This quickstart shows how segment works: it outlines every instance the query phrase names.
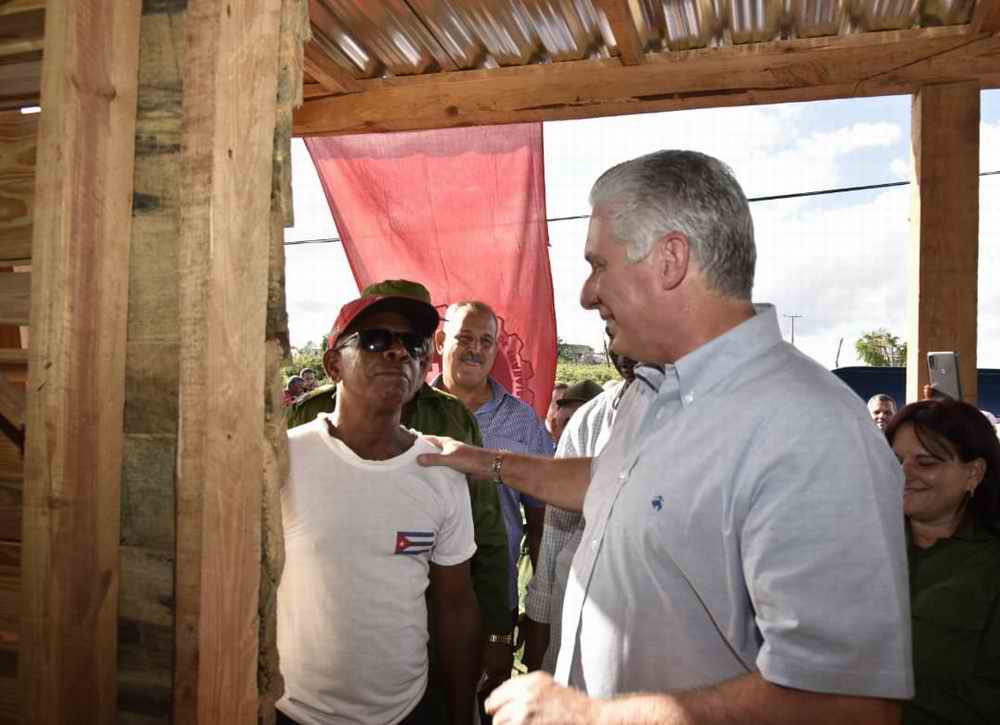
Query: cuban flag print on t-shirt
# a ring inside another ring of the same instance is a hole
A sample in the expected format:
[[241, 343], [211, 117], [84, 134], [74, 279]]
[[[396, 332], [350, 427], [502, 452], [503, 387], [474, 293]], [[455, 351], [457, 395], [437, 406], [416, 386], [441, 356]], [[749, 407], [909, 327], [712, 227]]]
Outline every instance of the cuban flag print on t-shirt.
[[395, 554], [411, 555], [423, 553], [430, 551], [433, 547], [436, 534], [432, 531], [396, 531], [396, 537]]

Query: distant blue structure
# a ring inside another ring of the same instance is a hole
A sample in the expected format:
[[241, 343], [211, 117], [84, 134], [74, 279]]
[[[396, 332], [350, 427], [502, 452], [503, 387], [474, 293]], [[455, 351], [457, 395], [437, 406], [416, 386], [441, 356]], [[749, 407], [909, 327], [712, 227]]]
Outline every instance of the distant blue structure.
[[[906, 401], [906, 370], [902, 367], [883, 367], [854, 366], [839, 368], [831, 371], [840, 378], [865, 401], [877, 393], [884, 393], [893, 397], [901, 407]], [[1000, 369], [978, 369], [978, 407], [996, 414], [1000, 413]]]

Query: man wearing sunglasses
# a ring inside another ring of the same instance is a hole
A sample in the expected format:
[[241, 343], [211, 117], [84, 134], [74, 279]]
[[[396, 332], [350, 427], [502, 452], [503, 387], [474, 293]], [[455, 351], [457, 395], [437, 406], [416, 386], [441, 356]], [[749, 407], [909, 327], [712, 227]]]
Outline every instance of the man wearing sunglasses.
[[448, 723], [467, 723], [472, 707], [481, 654], [479, 611], [470, 578], [470, 559], [475, 549], [469, 494], [461, 475], [429, 473], [416, 465], [416, 456], [435, 449], [415, 432], [400, 425], [402, 407], [416, 386], [429, 339], [439, 320], [433, 306], [404, 296], [369, 296], [344, 305], [331, 332], [324, 365], [339, 388], [336, 410], [289, 432], [290, 477], [281, 494], [286, 563], [278, 594], [278, 646], [286, 688], [278, 707], [278, 723], [383, 723], [407, 725], [435, 725], [442, 721], [427, 703], [429, 626], [425, 592], [430, 592], [439, 673], [447, 694]]
[[[470, 478], [468, 480], [477, 549], [471, 561], [473, 588], [479, 605], [484, 639], [484, 690], [488, 692], [510, 676], [512, 656], [511, 646], [513, 625], [507, 601], [509, 571], [506, 530], [497, 487], [492, 481]], [[431, 364], [430, 348], [421, 358], [421, 369], [413, 391], [402, 409], [402, 425], [424, 434], [446, 436], [480, 448], [484, 443], [476, 418], [458, 398], [423, 382]], [[314, 421], [318, 415], [334, 411], [336, 398], [336, 385], [330, 384], [316, 389], [301, 399], [288, 414], [288, 429]], [[422, 284], [408, 280], [398, 279], [379, 282], [364, 288], [362, 296], [402, 296], [431, 304], [431, 294]], [[439, 712], [443, 710], [445, 695], [432, 676], [428, 696]], [[435, 671], [436, 657], [432, 647], [431, 666]]]

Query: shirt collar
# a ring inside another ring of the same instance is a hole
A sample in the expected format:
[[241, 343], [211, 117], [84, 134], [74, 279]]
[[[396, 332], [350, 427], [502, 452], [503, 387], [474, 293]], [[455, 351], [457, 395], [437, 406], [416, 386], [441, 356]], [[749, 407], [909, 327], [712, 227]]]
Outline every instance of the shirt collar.
[[672, 371], [677, 378], [682, 405], [686, 407], [720, 383], [737, 373], [741, 366], [783, 341], [778, 323], [775, 306], [768, 304], [754, 304], [754, 316], [699, 347], [678, 360], [674, 366], [666, 366], [667, 375]]
[[[481, 406], [478, 411], [473, 411], [474, 413], [491, 411], [498, 407], [504, 398], [512, 395], [502, 385], [497, 382], [490, 376], [487, 380], [491, 387], [491, 399]], [[431, 383], [431, 387], [443, 390], [443, 374], [439, 373]]]

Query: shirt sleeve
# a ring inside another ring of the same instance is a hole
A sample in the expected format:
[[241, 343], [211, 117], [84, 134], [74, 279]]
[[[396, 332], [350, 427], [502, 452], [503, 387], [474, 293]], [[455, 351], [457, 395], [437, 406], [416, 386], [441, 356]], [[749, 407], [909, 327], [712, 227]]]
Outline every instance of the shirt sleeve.
[[445, 475], [450, 479], [443, 489], [446, 493], [446, 512], [438, 532], [431, 561], [436, 564], [444, 566], [457, 565], [471, 558], [476, 550], [471, 506], [468, 487], [464, 475], [448, 471]]
[[884, 439], [874, 427], [835, 406], [825, 411], [804, 406], [795, 410], [780, 410], [755, 438], [740, 496], [746, 514], [740, 532], [743, 572], [763, 640], [756, 663], [763, 677], [776, 684], [814, 692], [903, 699], [913, 696], [909, 600], [901, 495], [902, 473]]

